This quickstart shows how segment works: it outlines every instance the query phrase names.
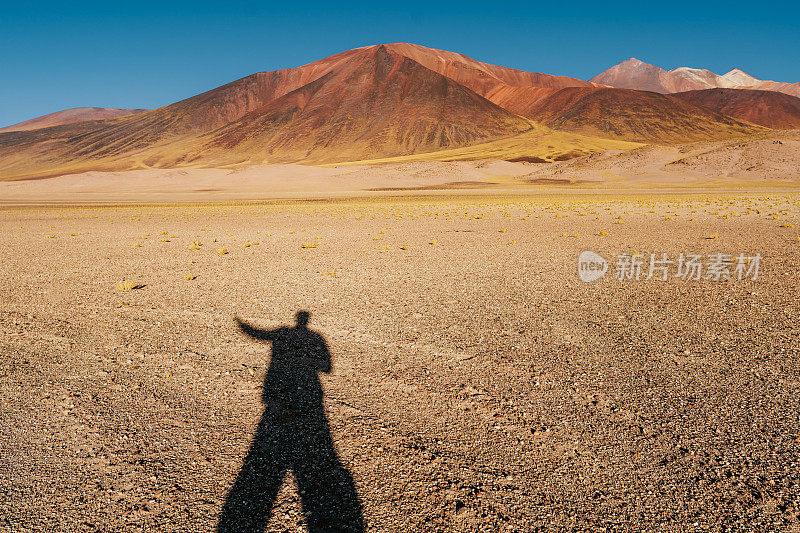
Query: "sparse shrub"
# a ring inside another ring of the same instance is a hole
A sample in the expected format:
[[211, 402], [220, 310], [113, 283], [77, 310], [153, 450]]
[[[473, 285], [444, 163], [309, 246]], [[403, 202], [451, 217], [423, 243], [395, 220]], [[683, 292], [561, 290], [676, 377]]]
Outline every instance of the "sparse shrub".
[[117, 290], [125, 292], [133, 290], [140, 289], [144, 287], [144, 285], [128, 280], [124, 280], [119, 282], [116, 286]]

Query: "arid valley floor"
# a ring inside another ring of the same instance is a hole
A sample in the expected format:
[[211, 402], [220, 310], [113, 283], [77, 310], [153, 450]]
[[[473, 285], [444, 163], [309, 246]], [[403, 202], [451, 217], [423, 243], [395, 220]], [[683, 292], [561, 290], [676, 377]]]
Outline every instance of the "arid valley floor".
[[[595, 192], [578, 196], [426, 196], [246, 204], [92, 207], [6, 207], [0, 220], [0, 531], [212, 531], [262, 413], [261, 385], [271, 348], [241, 335], [233, 319], [238, 316], [264, 328], [291, 324], [298, 310], [311, 312], [310, 328], [326, 337], [334, 369], [322, 378], [327, 413], [339, 458], [354, 478], [369, 531], [799, 531], [800, 527], [800, 369], [797, 315], [800, 262], [800, 197], [796, 193], [607, 195]], [[576, 261], [582, 250], [595, 250], [610, 260], [623, 253], [762, 254], [758, 280], [618, 280], [611, 274], [591, 284], [578, 279]], [[294, 531], [303, 529], [299, 499], [290, 476], [279, 494], [269, 531]], [[120, 291], [121, 280], [142, 287]]]

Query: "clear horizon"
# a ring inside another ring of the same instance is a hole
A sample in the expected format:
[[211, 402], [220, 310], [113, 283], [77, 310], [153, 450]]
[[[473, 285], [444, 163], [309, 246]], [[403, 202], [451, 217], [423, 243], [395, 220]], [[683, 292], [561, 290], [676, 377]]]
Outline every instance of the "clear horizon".
[[788, 82], [800, 81], [796, 51], [800, 49], [800, 34], [795, 27], [800, 6], [779, 3], [755, 12], [738, 3], [672, 3], [668, 11], [630, 2], [594, 3], [574, 1], [564, 13], [551, 4], [508, 3], [492, 6], [471, 2], [448, 2], [431, 8], [420, 2], [377, 6], [343, 2], [332, 11], [320, 3], [277, 7], [247, 2], [227, 2], [223, 8], [209, 2], [158, 3], [147, 1], [134, 4], [79, 2], [67, 6], [50, 2], [39, 3], [35, 11], [22, 5], [6, 5], [0, 23], [0, 46], [5, 53], [0, 78], [0, 127], [73, 107], [156, 108], [197, 94], [256, 72], [299, 66], [348, 49], [380, 43], [407, 42], [461, 53], [485, 62], [523, 70], [588, 79], [631, 56], [669, 70], [680, 66], [706, 68], [721, 75], [737, 67], [760, 79]]

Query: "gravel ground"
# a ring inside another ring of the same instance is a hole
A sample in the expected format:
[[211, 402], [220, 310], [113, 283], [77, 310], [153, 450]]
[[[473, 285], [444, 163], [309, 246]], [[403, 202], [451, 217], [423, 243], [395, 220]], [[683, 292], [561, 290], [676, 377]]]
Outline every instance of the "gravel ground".
[[[233, 319], [237, 316], [264, 330], [293, 325], [298, 310], [311, 312], [309, 328], [322, 336], [332, 359], [332, 372], [320, 372], [323, 413], [314, 421], [357, 492], [364, 528], [370, 531], [800, 531], [800, 420], [798, 340], [799, 196], [737, 196], [534, 198], [450, 198], [239, 205], [5, 210], [0, 217], [0, 531], [213, 531], [264, 413], [262, 382], [270, 362], [270, 345], [243, 334]], [[578, 253], [588, 248], [612, 260], [620, 253], [727, 253], [762, 254], [758, 279], [618, 281], [614, 265], [602, 280], [584, 284], [576, 275]], [[273, 505], [268, 531], [297, 531], [306, 528], [296, 477], [289, 471]]]

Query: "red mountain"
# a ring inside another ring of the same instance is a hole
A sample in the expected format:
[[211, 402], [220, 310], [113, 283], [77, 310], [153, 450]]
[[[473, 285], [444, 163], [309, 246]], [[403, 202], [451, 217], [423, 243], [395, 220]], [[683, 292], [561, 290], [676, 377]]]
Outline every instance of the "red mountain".
[[11, 126], [0, 128], [0, 133], [14, 131], [24, 131], [48, 127], [58, 125], [68, 124], [92, 120], [99, 120], [139, 113], [146, 111], [145, 109], [122, 109], [91, 107], [79, 107], [56, 112], [15, 124]]
[[[483, 63], [456, 53], [399, 43], [354, 49], [299, 67], [255, 74], [162, 108], [116, 118], [0, 134], [0, 179], [30, 178], [91, 170], [122, 170], [138, 168], [213, 167], [279, 162], [331, 163], [436, 153], [452, 154], [464, 147], [486, 146], [468, 150], [469, 157], [523, 157], [544, 159], [608, 148], [632, 147], [621, 140], [666, 143], [750, 134], [764, 129], [684, 99], [647, 92], [606, 88], [572, 78], [522, 71]], [[555, 133], [550, 127], [575, 133]]]
[[800, 98], [777, 92], [770, 91], [739, 89], [719, 89], [713, 89], [678, 93], [673, 96], [698, 105], [705, 107], [726, 115], [774, 129], [800, 129]]
[[760, 131], [759, 127], [676, 97], [652, 92], [607, 88], [572, 87], [561, 89], [546, 89], [519, 91], [501, 105], [514, 112], [555, 129], [577, 132], [588, 135], [641, 142], [670, 143], [745, 135]]
[[339, 66], [321, 77], [254, 110], [215, 132], [209, 148], [219, 147], [251, 153], [255, 152], [272, 160], [286, 160], [326, 158], [335, 153], [350, 159], [385, 157], [464, 146], [531, 130], [531, 123], [512, 114], [456, 82], [387, 47], [379, 46], [362, 50], [359, 59]]
[[592, 87], [596, 84], [575, 78], [523, 71], [484, 63], [458, 53], [433, 49], [409, 43], [396, 43], [385, 46], [390, 50], [406, 57], [467, 87], [485, 97], [492, 92], [506, 86], [519, 87], [553, 88], [576, 87]]
[[49, 175], [66, 170], [119, 169], [155, 167], [236, 165], [263, 162], [327, 162], [386, 157], [455, 148], [519, 134], [535, 127], [529, 121], [499, 107], [459, 83], [395, 51], [393, 45], [379, 45], [347, 51], [301, 67], [255, 74], [199, 95], [161, 108], [117, 119], [0, 136], [0, 172], [3, 176], [26, 175]]

